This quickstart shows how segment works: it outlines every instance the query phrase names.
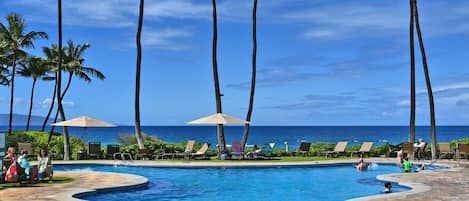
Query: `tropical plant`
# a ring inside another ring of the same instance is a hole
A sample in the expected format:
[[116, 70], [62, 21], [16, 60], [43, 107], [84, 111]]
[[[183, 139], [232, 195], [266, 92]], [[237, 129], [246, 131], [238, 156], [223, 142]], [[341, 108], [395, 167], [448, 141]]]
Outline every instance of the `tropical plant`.
[[26, 33], [25, 29], [26, 25], [25, 23], [25, 19], [17, 14], [13, 13], [6, 16], [6, 19], [8, 23], [8, 26], [3, 25], [5, 24], [0, 23], [0, 47], [6, 51], [5, 54], [12, 57], [11, 64], [7, 64], [13, 69], [9, 72], [11, 73], [10, 85], [11, 89], [10, 96], [10, 105], [9, 118], [8, 133], [10, 136], [12, 129], [13, 108], [14, 92], [14, 88], [15, 76], [17, 61], [21, 58], [23, 58], [28, 54], [22, 49], [27, 48], [34, 48], [34, 41], [40, 38], [47, 39], [48, 35], [44, 32], [40, 32], [32, 31]]
[[417, 0], [413, 0], [413, 4], [415, 19], [415, 25], [416, 27], [419, 44], [422, 60], [423, 67], [425, 76], [427, 90], [429, 101], [430, 119], [431, 135], [431, 139], [432, 143], [431, 145], [432, 159], [434, 160], [437, 158], [436, 147], [437, 142], [436, 139], [435, 111], [434, 106], [434, 100], [432, 88], [429, 73], [424, 45], [421, 31], [419, 23], [419, 19], [417, 5]]
[[251, 89], [249, 103], [248, 110], [246, 118], [247, 124], [246, 122], [245, 127], [243, 135], [241, 142], [242, 147], [244, 148], [247, 142], [247, 141], [249, 134], [250, 124], [253, 107], [255, 90], [256, 76], [256, 67], [257, 45], [256, 25], [257, 7], [257, 0], [254, 0], [253, 10], [253, 14], [252, 18], [253, 22], [252, 27], [253, 31], [252, 35], [253, 39], [252, 62], [252, 70], [251, 85]]
[[8, 63], [12, 63], [10, 62], [8, 62], [8, 57], [4, 54], [5, 50], [2, 48], [0, 48], [0, 85], [7, 85], [9, 84], [8, 75], [9, 77]]
[[416, 113], [415, 115], [416, 107], [416, 96], [415, 75], [415, 61], [414, 40], [414, 17], [413, 0], [410, 0], [410, 29], [409, 27], [410, 35], [410, 40], [409, 38], [410, 44], [410, 83], [411, 81], [410, 90], [410, 112], [409, 133], [409, 143], [414, 143], [415, 141], [415, 123]]
[[[213, 28], [212, 54], [213, 74], [215, 92], [216, 106], [216, 112], [220, 114], [222, 111], [221, 95], [218, 74], [217, 53], [217, 41], [218, 37], [217, 20], [216, 4], [216, 0], [212, 0]], [[224, 137], [224, 129], [223, 124], [219, 124], [218, 123], [217, 128], [218, 149], [219, 153], [221, 153], [225, 151], [226, 147], [226, 143]]]
[[25, 77], [29, 77], [33, 80], [31, 89], [30, 104], [27, 121], [26, 128], [27, 132], [29, 129], [31, 116], [32, 112], [34, 96], [34, 92], [37, 80], [40, 79], [45, 80], [49, 80], [53, 78], [47, 76], [49, 69], [45, 62], [42, 58], [36, 57], [30, 57], [20, 62], [20, 69], [19, 67], [18, 72], [21, 76]]
[[141, 34], [143, 21], [144, 11], [144, 0], [140, 0], [139, 9], [139, 14], [137, 31], [136, 36], [137, 55], [136, 62], [136, 69], [135, 90], [135, 103], [134, 107], [135, 113], [135, 133], [139, 148], [141, 149], [145, 148], [144, 140], [143, 139], [140, 124], [140, 85], [141, 63], [141, 58], [142, 54], [141, 45]]

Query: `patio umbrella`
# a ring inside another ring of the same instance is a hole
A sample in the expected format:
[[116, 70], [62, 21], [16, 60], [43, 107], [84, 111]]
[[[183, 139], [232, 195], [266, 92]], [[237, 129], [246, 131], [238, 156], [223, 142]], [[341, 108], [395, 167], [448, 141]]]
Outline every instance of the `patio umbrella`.
[[201, 118], [188, 122], [188, 124], [208, 124], [212, 125], [223, 124], [245, 124], [250, 122], [238, 118], [221, 113], [217, 113], [206, 117]]
[[85, 136], [87, 133], [87, 128], [90, 127], [116, 127], [116, 125], [102, 121], [86, 116], [82, 116], [76, 118], [52, 124], [52, 125], [57, 126], [79, 127], [83, 127], [85, 130]]

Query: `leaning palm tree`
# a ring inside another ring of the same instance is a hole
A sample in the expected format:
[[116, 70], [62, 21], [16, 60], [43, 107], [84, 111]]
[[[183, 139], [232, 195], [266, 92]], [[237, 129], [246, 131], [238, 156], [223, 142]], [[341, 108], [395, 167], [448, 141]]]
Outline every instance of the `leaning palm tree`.
[[[213, 32], [212, 53], [213, 74], [214, 82], [215, 93], [216, 105], [216, 112], [218, 113], [222, 113], [221, 93], [220, 90], [218, 74], [217, 53], [217, 39], [218, 37], [217, 22], [216, 1], [217, 0], [212, 0], [213, 16]], [[224, 137], [224, 131], [223, 124], [218, 124], [217, 127], [217, 133], [219, 153], [221, 153], [225, 151], [226, 147], [226, 145]]]
[[46, 39], [49, 37], [45, 32], [38, 32], [32, 31], [25, 34], [25, 19], [17, 14], [13, 13], [6, 16], [6, 19], [8, 23], [8, 27], [0, 23], [0, 36], [1, 38], [0, 47], [5, 49], [7, 55], [12, 57], [11, 64], [8, 65], [12, 67], [11, 74], [10, 85], [11, 89], [10, 94], [10, 105], [9, 118], [8, 133], [10, 136], [12, 129], [13, 110], [14, 88], [15, 76], [17, 61], [23, 58], [27, 55], [23, 48], [34, 48], [34, 40], [41, 38]]
[[[64, 90], [59, 98], [63, 100], [71, 85], [73, 77], [76, 77], [88, 83], [92, 81], [91, 77], [95, 77], [100, 80], [104, 80], [105, 78], [104, 74], [98, 70], [92, 67], [87, 67], [83, 65], [85, 60], [83, 56], [84, 52], [91, 46], [86, 43], [83, 45], [75, 45], [72, 40], [68, 40], [68, 46], [64, 48], [63, 67], [62, 65], [64, 71], [68, 72], [68, 80]], [[57, 121], [59, 109], [55, 115], [54, 122]], [[55, 127], [53, 126], [49, 135], [49, 140]]]
[[32, 112], [35, 86], [38, 79], [47, 80], [52, 79], [46, 75], [49, 70], [48, 67], [43, 59], [36, 57], [30, 57], [20, 63], [20, 69], [19, 67], [18, 72], [21, 76], [25, 77], [29, 77], [33, 80], [31, 89], [30, 104], [28, 115], [27, 123], [26, 126], [26, 130], [29, 130], [31, 116]]
[[415, 119], [416, 113], [415, 115], [416, 105], [416, 99], [415, 72], [415, 61], [414, 40], [414, 17], [413, 0], [410, 0], [410, 30], [409, 28], [410, 34], [410, 68], [411, 76], [410, 80], [411, 82], [410, 89], [411, 93], [410, 94], [410, 107], [411, 105], [410, 112], [409, 134], [409, 143], [414, 143], [415, 139]]
[[[246, 118], [246, 121], [249, 122], [251, 121], [251, 117], [253, 108], [255, 89], [256, 77], [256, 64], [257, 46], [256, 25], [257, 5], [257, 0], [254, 0], [253, 10], [253, 14], [252, 18], [253, 22], [253, 40], [252, 61], [252, 70], [251, 87], [250, 98], [248, 110]], [[243, 136], [241, 142], [242, 147], [244, 148], [247, 142], [247, 139], [249, 134], [250, 124], [246, 122]]]
[[415, 18], [415, 22], [417, 33], [419, 43], [420, 51], [422, 56], [422, 60], [425, 77], [429, 101], [430, 113], [431, 138], [432, 143], [431, 146], [432, 158], [434, 161], [437, 157], [436, 152], [436, 130], [434, 102], [434, 100], [431, 83], [429, 73], [428, 67], [425, 50], [421, 31], [420, 29], [418, 12], [417, 5], [417, 0], [413, 0], [413, 5]]
[[141, 45], [141, 34], [143, 21], [144, 9], [144, 0], [140, 0], [139, 9], [139, 14], [137, 31], [136, 36], [137, 55], [136, 66], [135, 92], [135, 103], [134, 107], [135, 113], [135, 133], [137, 142], [140, 149], [144, 149], [144, 142], [143, 137], [141, 132], [140, 117], [140, 85], [141, 63], [141, 58], [142, 54]]
[[[50, 77], [54, 77], [54, 87], [52, 99], [48, 112], [45, 118], [42, 126], [41, 131], [45, 131], [46, 126], [49, 121], [50, 116], [53, 110], [55, 102], [56, 102], [57, 81], [58, 72], [56, 67], [58, 63], [58, 46], [54, 43], [51, 48], [47, 47], [43, 47], [43, 52], [46, 57], [46, 62], [49, 66], [50, 72], [48, 73], [54, 74]], [[50, 132], [48, 143], [50, 143], [52, 132], [54, 131]], [[64, 50], [63, 49], [62, 54], [63, 55], [64, 54]]]

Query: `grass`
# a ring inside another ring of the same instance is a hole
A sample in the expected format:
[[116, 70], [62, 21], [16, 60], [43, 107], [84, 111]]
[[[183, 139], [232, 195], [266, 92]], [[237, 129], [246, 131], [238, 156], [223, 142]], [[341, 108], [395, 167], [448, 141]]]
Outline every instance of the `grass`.
[[57, 176], [53, 178], [53, 182], [49, 184], [49, 180], [43, 180], [38, 183], [34, 184], [24, 183], [10, 183], [0, 184], [0, 190], [8, 188], [28, 187], [39, 187], [52, 185], [59, 184], [68, 183], [74, 181], [74, 179], [73, 178]]

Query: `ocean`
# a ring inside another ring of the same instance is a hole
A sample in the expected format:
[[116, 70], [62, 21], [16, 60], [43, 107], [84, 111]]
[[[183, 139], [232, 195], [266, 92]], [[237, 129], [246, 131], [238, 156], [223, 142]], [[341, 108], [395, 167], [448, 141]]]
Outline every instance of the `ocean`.
[[[373, 142], [377, 145], [381, 145], [387, 142], [393, 144], [397, 144], [408, 140], [408, 126], [251, 126], [248, 144], [256, 144], [261, 145], [268, 142], [275, 142], [279, 148], [284, 148], [286, 141], [290, 149], [296, 149], [302, 141], [314, 142], [326, 142], [335, 143], [339, 141], [348, 141], [350, 146], [367, 141]], [[190, 140], [195, 140], [204, 143], [209, 143], [213, 149], [217, 143], [216, 126], [142, 126], [142, 131], [161, 140], [178, 143]], [[119, 126], [112, 128], [88, 128], [86, 134], [84, 128], [69, 127], [70, 135], [76, 137], [82, 137], [88, 141], [100, 141], [103, 145], [110, 144], [118, 144], [119, 134], [134, 134], [134, 126]], [[437, 126], [437, 142], [449, 142], [453, 140], [465, 138], [469, 138], [469, 126]], [[225, 126], [225, 138], [227, 145], [234, 141], [240, 141], [244, 130], [244, 126]], [[430, 128], [426, 126], [416, 126], [416, 140], [423, 138], [426, 142], [431, 142], [430, 133]], [[14, 126], [14, 130], [24, 130], [23, 126]], [[39, 130], [40, 126], [33, 126], [31, 130]], [[7, 126], [0, 126], [0, 130], [6, 130]], [[56, 131], [62, 132], [62, 128], [58, 127]]]

